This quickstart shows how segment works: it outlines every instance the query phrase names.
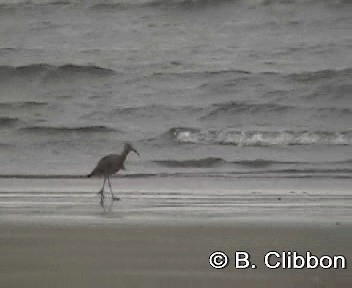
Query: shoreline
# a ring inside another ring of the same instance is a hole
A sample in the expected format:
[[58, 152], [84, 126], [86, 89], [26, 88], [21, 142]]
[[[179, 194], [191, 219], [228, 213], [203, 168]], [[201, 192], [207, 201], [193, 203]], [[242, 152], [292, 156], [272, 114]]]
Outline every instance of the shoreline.
[[257, 179], [253, 180], [243, 179], [181, 178], [160, 178], [156, 179], [144, 178], [123, 178], [111, 180], [115, 195], [121, 198], [121, 201], [112, 201], [108, 191], [104, 205], [100, 206], [97, 192], [101, 185], [102, 179], [0, 179], [0, 223], [30, 223], [74, 225], [104, 225], [130, 223], [163, 224], [180, 223], [198, 224], [245, 223], [307, 223], [318, 224], [322, 222], [326, 225], [341, 225], [352, 223], [352, 206], [351, 181], [347, 180], [311, 179], [300, 180], [294, 179]]

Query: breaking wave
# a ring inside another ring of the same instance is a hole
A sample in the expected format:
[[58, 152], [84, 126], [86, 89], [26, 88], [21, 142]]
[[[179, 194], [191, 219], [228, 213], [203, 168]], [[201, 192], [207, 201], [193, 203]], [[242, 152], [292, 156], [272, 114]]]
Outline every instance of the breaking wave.
[[170, 129], [168, 134], [174, 142], [184, 144], [216, 144], [225, 145], [248, 146], [262, 146], [285, 145], [352, 145], [352, 131], [333, 132], [327, 131], [263, 131], [247, 130], [243, 131], [239, 130], [212, 130], [204, 130], [200, 129], [179, 127]]

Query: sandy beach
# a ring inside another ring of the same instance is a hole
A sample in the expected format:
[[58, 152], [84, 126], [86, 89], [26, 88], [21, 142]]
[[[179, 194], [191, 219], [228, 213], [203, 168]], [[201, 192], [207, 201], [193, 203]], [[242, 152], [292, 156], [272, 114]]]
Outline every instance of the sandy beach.
[[[352, 283], [350, 264], [352, 260], [351, 242], [352, 238], [350, 184], [349, 179], [274, 179], [199, 179], [176, 178], [172, 179], [128, 178], [113, 179], [113, 183], [118, 183], [116, 191], [122, 200], [109, 204], [109, 197], [104, 206], [100, 206], [96, 191], [102, 179], [7, 179], [0, 179], [0, 230], [0, 287], [206, 287], [350, 287]], [[341, 255], [345, 257], [348, 269], [270, 269], [265, 265], [264, 258], [269, 251], [294, 251], [302, 255], [308, 251], [317, 256], [328, 255]], [[246, 251], [251, 257], [251, 262], [257, 265], [256, 269], [235, 269], [235, 251]], [[209, 263], [209, 256], [216, 251], [222, 251], [228, 255], [229, 263], [224, 269], [213, 269]]]
[[[263, 257], [269, 251], [295, 251], [302, 253], [308, 250], [317, 255], [344, 255], [348, 261], [352, 262], [352, 252], [351, 248], [352, 232], [351, 225], [323, 225], [319, 226], [301, 225], [272, 225], [268, 223], [259, 225], [252, 224], [246, 225], [130, 225], [100, 226], [78, 226], [32, 225], [26, 226], [1, 224], [0, 248], [0, 287], [7, 287], [350, 287], [352, 282], [350, 267], [346, 269], [306, 269], [302, 270], [278, 269], [270, 270], [264, 266]], [[233, 253], [238, 250], [247, 251], [257, 265], [258, 269], [234, 269]], [[229, 255], [230, 261], [228, 266], [222, 270], [213, 269], [208, 262], [209, 255], [219, 249]]]

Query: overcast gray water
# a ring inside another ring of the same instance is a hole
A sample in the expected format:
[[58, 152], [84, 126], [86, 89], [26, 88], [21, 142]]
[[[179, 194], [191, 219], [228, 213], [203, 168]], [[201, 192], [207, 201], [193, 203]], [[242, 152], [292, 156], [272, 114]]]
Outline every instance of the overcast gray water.
[[233, 176], [244, 175], [278, 175], [304, 177], [350, 178], [352, 170], [352, 83], [352, 33], [352, 6], [349, 1], [298, 0], [294, 1], [175, 1], [122, 0], [110, 1], [52, 1], [46, 0], [0, 1], [0, 174], [39, 175], [85, 175], [92, 169], [100, 157], [106, 154], [119, 152], [124, 141], [131, 141], [141, 154], [140, 158], [131, 155], [126, 166], [128, 174], [178, 175]]

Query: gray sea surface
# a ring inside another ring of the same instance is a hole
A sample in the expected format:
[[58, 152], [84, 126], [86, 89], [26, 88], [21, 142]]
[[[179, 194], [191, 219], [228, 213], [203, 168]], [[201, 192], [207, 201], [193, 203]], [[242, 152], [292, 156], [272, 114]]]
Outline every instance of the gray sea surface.
[[76, 176], [88, 174], [101, 156], [120, 151], [125, 140], [132, 142], [142, 157], [130, 156], [126, 165], [128, 175], [147, 175], [155, 177], [186, 175], [217, 177], [243, 175], [322, 178], [351, 179], [352, 165], [352, 32], [352, 6], [350, 1], [334, 0], [330, 1], [318, 0], [277, 1], [263, 0], [240, 1], [114, 0], [67, 1], [33, 0], [19, 1], [0, 0], [0, 174], [4, 177], [32, 175], [59, 175]]

